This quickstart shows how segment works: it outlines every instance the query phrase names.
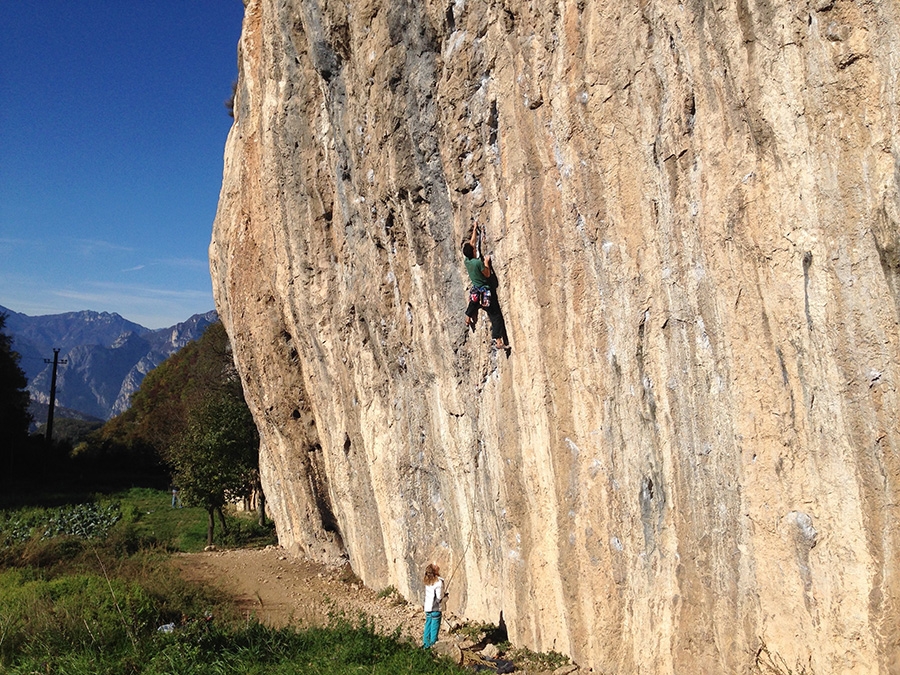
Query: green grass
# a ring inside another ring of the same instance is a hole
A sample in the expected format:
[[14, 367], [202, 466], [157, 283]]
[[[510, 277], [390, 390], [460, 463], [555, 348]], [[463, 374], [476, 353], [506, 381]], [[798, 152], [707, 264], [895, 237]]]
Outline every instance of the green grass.
[[[0, 535], [18, 522], [19, 535], [0, 537], [0, 672], [18, 675], [57, 673], [64, 675], [98, 675], [315, 674], [319, 675], [386, 674], [454, 675], [465, 672], [398, 636], [379, 635], [369, 619], [361, 618], [355, 623], [336, 617], [327, 628], [271, 628], [242, 618], [229, 599], [182, 580], [171, 563], [171, 552], [199, 550], [205, 543], [206, 513], [198, 509], [171, 509], [171, 495], [159, 491], [135, 489], [109, 497], [98, 498], [93, 506], [34, 507], [0, 512]], [[250, 518], [231, 518], [232, 540], [260, 543], [271, 537], [269, 530], [259, 530]], [[172, 632], [159, 632], [159, 626], [173, 624]], [[48, 534], [47, 522], [62, 524]]]
[[[157, 553], [142, 551], [123, 559], [116, 556], [114, 547], [89, 545], [85, 547], [58, 547], [47, 541], [41, 566], [24, 565], [0, 570], [0, 672], [17, 672], [18, 665], [34, 668], [37, 662], [56, 665], [50, 672], [67, 672], [61, 665], [70, 659], [119, 663], [142, 650], [142, 645], [155, 636], [157, 626], [217, 612], [227, 621], [237, 618], [224, 599], [183, 581], [169, 564], [167, 556]], [[51, 551], [58, 554], [51, 561]]]
[[188, 552], [201, 551], [206, 545], [207, 515], [204, 509], [187, 507], [181, 508], [171, 508], [171, 493], [143, 488], [135, 488], [127, 492], [116, 496], [131, 508], [131, 517], [138, 535], [160, 542], [177, 551]]
[[[13, 675], [52, 672], [72, 675], [110, 673], [202, 675], [229, 673], [317, 673], [323, 675], [365, 673], [374, 675], [404, 673], [430, 675], [454, 675], [464, 671], [399, 637], [378, 634], [370, 620], [362, 618], [354, 624], [340, 617], [324, 628], [274, 628], [243, 620], [214, 602], [211, 614], [200, 610], [206, 597], [192, 595], [188, 588], [159, 587], [160, 571], [138, 580], [92, 573], [68, 573], [51, 579], [33, 570], [14, 569], [0, 572], [0, 671]], [[170, 634], [157, 630], [166, 622], [176, 625]]]
[[[207, 532], [207, 512], [200, 508], [171, 508], [171, 494], [163, 491], [144, 488], [133, 489], [107, 496], [95, 496], [93, 500], [74, 504], [43, 507], [34, 506], [0, 511], [0, 546], [21, 544], [35, 537], [69, 535], [85, 538], [108, 535], [120, 539], [124, 536], [136, 539], [141, 547], [158, 546], [172, 551], [195, 552], [205, 549]], [[222, 547], [260, 546], [277, 543], [272, 528], [260, 528], [255, 522], [255, 513], [234, 513], [226, 517], [229, 528], [228, 534], [222, 532], [217, 518], [215, 533], [215, 541]]]
[[435, 658], [432, 653], [394, 636], [379, 635], [365, 619], [357, 623], [337, 622], [327, 627], [298, 630], [294, 628], [275, 629], [253, 622], [234, 627], [221, 627], [215, 622], [196, 621], [167, 634], [161, 633], [144, 636], [134, 645], [124, 640], [114, 645], [91, 645], [76, 649], [59, 648], [37, 654], [27, 654], [22, 658], [6, 664], [4, 672], [15, 675], [49, 672], [77, 675], [113, 674], [168, 675], [221, 675], [227, 673], [279, 675], [307, 674], [328, 675], [366, 674], [371, 675], [459, 675], [465, 672], [448, 661]]

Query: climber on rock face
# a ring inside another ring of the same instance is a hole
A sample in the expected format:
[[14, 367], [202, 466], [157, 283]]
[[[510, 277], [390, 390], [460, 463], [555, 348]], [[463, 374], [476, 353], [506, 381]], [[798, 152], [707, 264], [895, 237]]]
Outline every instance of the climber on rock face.
[[504, 350], [510, 350], [506, 338], [505, 325], [497, 296], [497, 281], [496, 276], [491, 266], [491, 255], [485, 256], [482, 260], [478, 246], [478, 223], [475, 219], [470, 239], [463, 242], [462, 249], [465, 259], [465, 266], [472, 285], [469, 294], [469, 301], [466, 311], [466, 325], [474, 332], [478, 317], [479, 308], [484, 309], [491, 321], [491, 336], [497, 349]]

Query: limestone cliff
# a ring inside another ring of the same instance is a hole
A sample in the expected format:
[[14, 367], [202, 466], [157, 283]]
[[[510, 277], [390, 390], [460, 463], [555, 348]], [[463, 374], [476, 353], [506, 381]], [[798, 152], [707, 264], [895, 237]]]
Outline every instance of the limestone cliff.
[[[506, 622], [513, 643], [562, 652], [603, 673], [734, 673], [754, 671], [761, 649], [816, 673], [900, 673], [900, 432], [897, 417], [900, 376], [900, 59], [900, 5], [893, 1], [649, 0], [627, 3], [604, 0], [248, 0], [239, 53], [240, 76], [210, 257], [218, 310], [226, 324], [262, 439], [262, 473], [281, 542], [296, 553], [330, 560], [346, 554], [358, 576], [375, 589], [392, 584], [418, 603], [423, 564], [436, 560], [451, 581], [450, 608], [473, 619]], [[467, 283], [459, 246], [477, 217], [486, 225], [485, 251], [493, 251], [512, 354], [492, 353], [484, 317], [473, 335], [463, 325]]]

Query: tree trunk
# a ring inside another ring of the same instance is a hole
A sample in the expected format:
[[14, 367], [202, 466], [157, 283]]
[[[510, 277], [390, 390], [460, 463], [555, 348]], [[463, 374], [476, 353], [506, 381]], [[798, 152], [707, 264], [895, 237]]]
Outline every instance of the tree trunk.
[[224, 535], [228, 534], [228, 529], [227, 525], [223, 511], [220, 506], [216, 511], [219, 517], [220, 522], [223, 534]]
[[265, 527], [266, 523], [265, 506], [266, 501], [265, 499], [265, 495], [262, 489], [261, 482], [257, 478], [256, 485], [257, 501], [258, 523], [260, 527]]
[[208, 517], [207, 540], [207, 546], [212, 546], [213, 544], [214, 528], [215, 524], [214, 517], [214, 509], [207, 509]]

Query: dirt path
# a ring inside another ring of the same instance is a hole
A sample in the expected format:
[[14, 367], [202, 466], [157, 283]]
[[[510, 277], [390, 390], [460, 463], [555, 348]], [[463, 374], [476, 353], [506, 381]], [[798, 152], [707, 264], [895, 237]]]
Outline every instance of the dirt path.
[[292, 623], [302, 626], [321, 625], [327, 622], [330, 614], [342, 614], [354, 622], [361, 613], [374, 618], [378, 631], [392, 632], [400, 625], [402, 634], [414, 639], [420, 639], [425, 616], [419, 607], [407, 603], [395, 595], [379, 598], [377, 593], [364, 587], [348, 572], [293, 558], [280, 548], [269, 547], [258, 550], [240, 549], [177, 555], [174, 561], [185, 578], [218, 588], [237, 600], [238, 605], [245, 616], [254, 616], [262, 623], [280, 628]]
[[[303, 627], [327, 624], [330, 615], [341, 615], [354, 622], [362, 615], [373, 618], [377, 631], [389, 634], [400, 628], [400, 633], [421, 645], [424, 612], [419, 604], [409, 604], [396, 594], [385, 595], [366, 588], [353, 576], [348, 567], [341, 570], [290, 557], [282, 548], [271, 546], [259, 550], [240, 549], [176, 555], [173, 561], [186, 579], [220, 589], [235, 600], [245, 617], [255, 617], [264, 624], [280, 628], [291, 624]], [[434, 649], [466, 665], [488, 665], [480, 654], [485, 643], [476, 644], [459, 634], [450, 635], [442, 624], [441, 639]], [[517, 663], [519, 675], [569, 675], [578, 670], [575, 666], [543, 669]], [[444, 612], [448, 624], [457, 625], [458, 619]]]

